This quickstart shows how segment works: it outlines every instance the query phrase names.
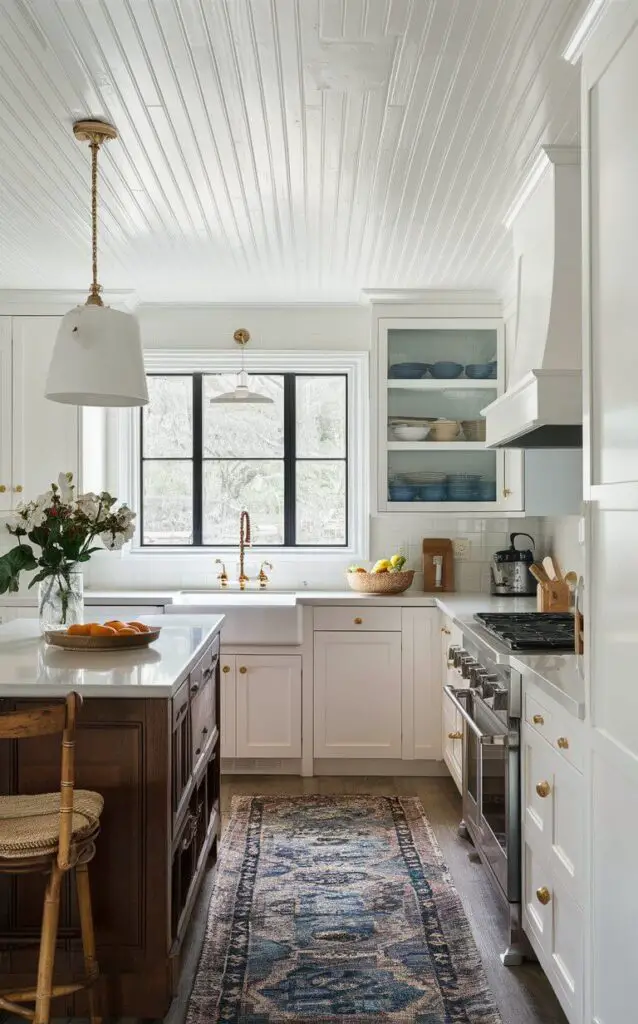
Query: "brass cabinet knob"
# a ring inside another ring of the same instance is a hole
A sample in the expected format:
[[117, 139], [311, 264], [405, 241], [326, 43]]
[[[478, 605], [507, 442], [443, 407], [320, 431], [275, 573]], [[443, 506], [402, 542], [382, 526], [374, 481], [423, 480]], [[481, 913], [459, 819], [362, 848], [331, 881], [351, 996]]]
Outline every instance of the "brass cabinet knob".
[[447, 635], [451, 635], [451, 630], [450, 630], [445, 626], [441, 628], [441, 633]]
[[222, 669], [222, 671], [225, 675], [226, 674], [230, 672], [230, 666], [228, 665], [224, 665]]
[[569, 740], [565, 737], [559, 737], [557, 740], [557, 746], [561, 749], [569, 749]]
[[454, 731], [456, 732], [452, 732], [448, 733], [448, 738], [452, 740], [460, 740], [464, 737], [463, 736], [462, 732], [458, 731]]
[[22, 493], [23, 491], [23, 486], [21, 485], [16, 485], [13, 489], [15, 493]]
[[551, 787], [548, 781], [545, 780], [536, 784], [536, 791], [539, 797], [545, 798], [549, 795], [551, 791]]
[[354, 624], [359, 625], [363, 623], [363, 619], [360, 617], [355, 617], [354, 620]]
[[245, 674], [247, 673], [247, 669], [245, 666], [241, 666], [239, 669], [240, 674]]
[[536, 890], [536, 896], [538, 901], [543, 905], [547, 905], [551, 900], [551, 893], [547, 887], [544, 886]]
[[0, 493], [5, 493], [7, 489], [6, 485], [2, 484], [0, 484]]
[[535, 714], [532, 719], [533, 724], [538, 725], [542, 725], [544, 724], [544, 720], [543, 716], [539, 714]]

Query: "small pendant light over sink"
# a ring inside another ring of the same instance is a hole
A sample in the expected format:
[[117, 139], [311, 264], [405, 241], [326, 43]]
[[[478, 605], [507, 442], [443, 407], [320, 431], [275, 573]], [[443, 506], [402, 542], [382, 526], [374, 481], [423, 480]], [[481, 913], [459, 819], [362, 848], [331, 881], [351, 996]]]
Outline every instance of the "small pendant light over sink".
[[210, 400], [210, 404], [273, 404], [273, 399], [259, 393], [250, 391], [248, 387], [248, 376], [244, 367], [244, 349], [250, 339], [250, 333], [244, 329], [239, 329], [234, 332], [233, 339], [241, 348], [241, 367], [238, 375], [236, 387], [233, 391], [224, 393]]
[[96, 120], [86, 120], [75, 123], [73, 129], [76, 139], [89, 142], [91, 158], [92, 282], [86, 304], [74, 308], [63, 317], [56, 340], [45, 389], [45, 396], [52, 401], [80, 406], [125, 407], [143, 406], [149, 402], [138, 321], [134, 316], [105, 306], [100, 296], [97, 271], [97, 168], [98, 152], [103, 142], [117, 138], [117, 131], [112, 125]]

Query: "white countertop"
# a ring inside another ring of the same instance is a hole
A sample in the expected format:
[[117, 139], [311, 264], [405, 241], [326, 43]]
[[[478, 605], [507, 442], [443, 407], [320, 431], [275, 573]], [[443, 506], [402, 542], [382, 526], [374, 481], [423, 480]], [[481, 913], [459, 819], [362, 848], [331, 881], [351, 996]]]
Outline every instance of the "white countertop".
[[221, 627], [223, 616], [176, 615], [168, 619], [161, 615], [142, 617], [147, 624], [161, 627], [160, 638], [146, 648], [115, 652], [72, 652], [49, 646], [40, 635], [38, 621], [34, 619], [19, 619], [0, 626], [0, 697], [62, 696], [74, 689], [86, 697], [169, 698], [176, 692], [177, 685], [196, 663], [213, 636]]

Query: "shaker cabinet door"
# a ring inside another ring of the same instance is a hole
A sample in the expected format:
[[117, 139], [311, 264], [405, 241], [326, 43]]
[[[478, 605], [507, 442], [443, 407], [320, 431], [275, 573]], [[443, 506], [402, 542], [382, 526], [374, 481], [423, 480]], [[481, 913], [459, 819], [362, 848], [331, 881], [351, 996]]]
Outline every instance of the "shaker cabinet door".
[[316, 632], [314, 637], [315, 703], [315, 757], [350, 758], [400, 758], [402, 751], [401, 689], [401, 632], [371, 632], [363, 634], [345, 632]]
[[7, 511], [11, 508], [12, 492], [11, 470], [12, 458], [12, 364], [11, 317], [0, 317], [0, 512]]
[[241, 757], [264, 757], [297, 758], [301, 756], [301, 658], [297, 656], [253, 655], [236, 655], [236, 756]]

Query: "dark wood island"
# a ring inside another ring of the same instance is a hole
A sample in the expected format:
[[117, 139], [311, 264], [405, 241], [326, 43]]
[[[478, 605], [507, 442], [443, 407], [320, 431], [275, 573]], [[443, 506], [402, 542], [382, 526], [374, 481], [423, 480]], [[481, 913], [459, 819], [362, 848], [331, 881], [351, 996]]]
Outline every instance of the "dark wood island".
[[[0, 709], [8, 711], [34, 702], [42, 705], [75, 689], [84, 699], [76, 739], [76, 787], [99, 791], [105, 798], [102, 827], [90, 873], [105, 1016], [164, 1018], [176, 992], [181, 968], [182, 950], [195, 900], [208, 866], [217, 858], [221, 827], [220, 811], [219, 662], [221, 616], [147, 617], [146, 621], [163, 627], [158, 643], [146, 649], [115, 653], [68, 652], [44, 646], [34, 620], [17, 620], [0, 627]], [[0, 875], [0, 976], [3, 987], [22, 984], [35, 974], [45, 877]], [[60, 767], [59, 736], [35, 740], [7, 741], [0, 744], [0, 793], [50, 792], [59, 789]], [[67, 884], [61, 907], [59, 944], [56, 954], [56, 973], [59, 980], [83, 973], [77, 908], [72, 887]], [[54, 1016], [83, 1016], [86, 1010], [83, 993], [55, 1001]]]

